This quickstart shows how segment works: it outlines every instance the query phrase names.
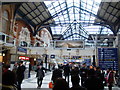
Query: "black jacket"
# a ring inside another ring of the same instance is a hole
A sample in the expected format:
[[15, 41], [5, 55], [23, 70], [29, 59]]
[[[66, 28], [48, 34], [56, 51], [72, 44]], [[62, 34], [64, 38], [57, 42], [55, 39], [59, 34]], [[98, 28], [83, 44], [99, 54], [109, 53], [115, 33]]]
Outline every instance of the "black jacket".
[[52, 74], [52, 76], [51, 81], [52, 79], [54, 83], [56, 79], [60, 77], [62, 78], [62, 70], [58, 69], [55, 69]]
[[24, 65], [20, 66], [19, 66], [16, 73], [17, 75], [17, 80], [23, 80], [24, 78], [24, 73], [25, 69], [26, 69]]

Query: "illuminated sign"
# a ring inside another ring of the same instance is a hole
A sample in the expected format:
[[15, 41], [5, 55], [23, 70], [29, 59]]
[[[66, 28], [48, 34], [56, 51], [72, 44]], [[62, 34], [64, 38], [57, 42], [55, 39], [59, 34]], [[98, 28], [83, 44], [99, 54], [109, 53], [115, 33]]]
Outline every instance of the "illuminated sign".
[[117, 50], [119, 49], [115, 48], [98, 48], [98, 54], [99, 66], [104, 70], [105, 69], [112, 68], [114, 70], [118, 70], [118, 52], [117, 54], [118, 51]]
[[55, 55], [51, 55], [50, 58], [55, 58]]
[[27, 49], [19, 47], [18, 46], [18, 51], [21, 52], [27, 53]]
[[21, 56], [20, 55], [19, 59], [24, 60], [29, 60], [29, 57]]

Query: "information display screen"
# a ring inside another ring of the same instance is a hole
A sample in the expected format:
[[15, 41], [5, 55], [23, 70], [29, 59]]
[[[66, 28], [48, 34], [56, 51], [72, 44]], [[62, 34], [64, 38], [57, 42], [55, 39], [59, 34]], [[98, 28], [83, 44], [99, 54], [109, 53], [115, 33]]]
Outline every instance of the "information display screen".
[[117, 54], [118, 50], [117, 48], [98, 48], [98, 55], [99, 67], [100, 65], [101, 69], [106, 70], [104, 69], [112, 68], [114, 70], [118, 70], [118, 52]]

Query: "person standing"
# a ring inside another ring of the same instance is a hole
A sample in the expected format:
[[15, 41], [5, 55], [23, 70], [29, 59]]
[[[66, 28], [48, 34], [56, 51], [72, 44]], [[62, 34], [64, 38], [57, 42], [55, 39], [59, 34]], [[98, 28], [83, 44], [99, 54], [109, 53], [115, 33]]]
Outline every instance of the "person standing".
[[14, 72], [9, 70], [5, 71], [7, 72], [2, 73], [2, 84], [0, 86], [2, 85], [2, 88], [0, 90], [18, 90], [16, 84], [16, 76]]
[[54, 84], [54, 88], [53, 86], [52, 90], [70, 90], [69, 87], [68, 82], [66, 82], [66, 80], [62, 78], [58, 77], [60, 78], [57, 78]]
[[51, 81], [52, 79], [53, 83], [55, 83], [56, 79], [60, 77], [62, 78], [62, 70], [58, 68], [59, 69], [54, 69], [53, 73], [52, 71], [52, 76]]
[[105, 90], [101, 88], [101, 82], [100, 78], [99, 78], [95, 76], [95, 72], [94, 69], [90, 69], [89, 71], [88, 69], [88, 76], [84, 83], [84, 87], [88, 89], [86, 90]]
[[83, 63], [82, 68], [80, 70], [81, 82], [81, 86], [85, 87], [84, 86], [84, 84], [87, 78], [88, 70], [86, 66], [86, 63]]
[[13, 70], [12, 71], [16, 74], [18, 67], [18, 63], [16, 61], [13, 67]]
[[26, 68], [25, 67], [23, 64], [23, 61], [20, 61], [16, 74], [17, 74], [17, 80], [18, 90], [21, 90], [21, 85], [24, 78], [24, 73]]
[[73, 75], [71, 79], [72, 85], [73, 86], [69, 89], [72, 90], [88, 90], [86, 88], [79, 85], [80, 79], [78, 75]]
[[65, 80], [68, 82], [69, 85], [69, 81], [70, 69], [69, 64], [66, 64], [63, 69], [64, 71]]
[[113, 71], [112, 68], [110, 68], [108, 69], [107, 80], [109, 90], [112, 90], [113, 85], [115, 76]]
[[2, 73], [4, 73], [8, 71], [10, 67], [10, 65], [4, 64], [2, 67]]
[[120, 71], [116, 70], [115, 75], [115, 81], [116, 83], [114, 84], [118, 85], [119, 79], [119, 72]]
[[29, 63], [29, 69], [28, 74], [28, 78], [30, 78], [30, 73], [32, 69], [31, 63]]
[[99, 86], [101, 90], [104, 90], [104, 83], [103, 82], [105, 81], [104, 76], [101, 72], [101, 68], [100, 67], [96, 67], [95, 76], [96, 77], [100, 80], [100, 85]]

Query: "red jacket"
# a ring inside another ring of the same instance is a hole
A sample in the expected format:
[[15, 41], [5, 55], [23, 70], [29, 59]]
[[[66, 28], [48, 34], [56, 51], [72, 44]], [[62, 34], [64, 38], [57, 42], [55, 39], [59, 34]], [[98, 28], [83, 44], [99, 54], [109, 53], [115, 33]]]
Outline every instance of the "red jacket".
[[113, 83], [114, 81], [114, 73], [115, 72], [111, 71], [107, 74], [109, 74], [108, 79], [108, 83]]

